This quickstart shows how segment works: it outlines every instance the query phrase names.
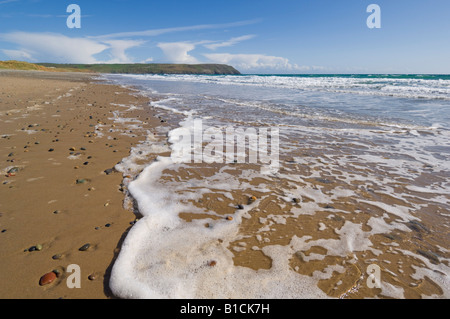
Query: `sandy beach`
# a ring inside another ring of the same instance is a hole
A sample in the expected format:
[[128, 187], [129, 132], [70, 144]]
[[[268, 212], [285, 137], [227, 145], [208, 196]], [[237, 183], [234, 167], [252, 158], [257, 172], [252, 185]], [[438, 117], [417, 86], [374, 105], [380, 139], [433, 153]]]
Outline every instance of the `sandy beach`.
[[[124, 190], [121, 186], [123, 175], [113, 169], [116, 164], [129, 155], [131, 147], [146, 138], [146, 133], [158, 120], [139, 106], [148, 106], [148, 99], [137, 95], [135, 91], [94, 81], [92, 75], [80, 73], [57, 73], [14, 71], [1, 71], [0, 76], [0, 146], [1, 150], [0, 205], [0, 280], [1, 284], [0, 299], [29, 299], [84, 298], [95, 299], [114, 298], [108, 286], [110, 270], [114, 260], [120, 250], [121, 242], [136, 218], [133, 210], [124, 208]], [[81, 289], [69, 289], [66, 283], [71, 273], [67, 272], [67, 266], [77, 264], [81, 271]], [[124, 118], [141, 118], [144, 123], [141, 130], [133, 131], [126, 127], [126, 122], [115, 123], [114, 114]], [[55, 270], [59, 277], [50, 285], [40, 286], [40, 277]], [[90, 247], [85, 251], [78, 250], [87, 243]], [[134, 109], [125, 108], [124, 105], [135, 105]]]
[[[201, 270], [205, 275], [196, 281], [209, 298], [234, 279], [222, 274], [236, 272], [236, 288], [226, 296], [247, 296], [246, 286], [259, 292], [261, 279], [290, 285], [296, 296], [311, 298], [397, 298], [446, 297], [446, 281], [448, 234], [445, 222], [447, 204], [434, 201], [424, 187], [445, 181], [446, 171], [432, 175], [429, 166], [415, 168], [424, 171], [407, 179], [390, 171], [391, 167], [356, 161], [356, 155], [364, 156], [370, 148], [360, 150], [360, 144], [375, 145], [358, 134], [356, 148], [344, 138], [338, 147], [319, 128], [315, 134], [301, 135], [283, 142], [291, 150], [281, 153], [279, 175], [259, 176], [260, 166], [246, 163], [169, 165], [158, 174], [158, 167], [170, 158], [154, 161], [158, 155], [168, 156], [167, 133], [179, 126], [179, 114], [173, 113], [164, 118], [167, 108], [157, 108], [157, 94], [146, 97], [133, 88], [114, 85], [98, 80], [93, 74], [2, 71], [0, 75], [0, 256], [0, 299], [102, 299], [117, 298], [110, 286], [110, 278], [127, 288], [128, 279], [142, 280], [189, 285], [188, 276], [173, 277], [172, 269], [179, 269], [182, 274]], [[139, 206], [142, 218], [128, 192], [131, 180], [138, 191], [152, 198], [148, 205]], [[384, 283], [382, 288], [368, 286], [369, 266], [378, 266]], [[166, 216], [171, 207], [175, 212], [173, 218], [179, 228], [168, 225], [158, 233], [159, 224], [152, 222]], [[72, 282], [71, 265], [79, 266], [81, 274], [80, 288], [71, 288], [66, 284]], [[51, 284], [41, 285], [40, 278], [49, 273], [58, 275]], [[165, 268], [156, 275], [148, 276], [147, 271], [161, 266]], [[143, 253], [135, 255], [126, 253], [127, 242], [132, 253], [139, 246]], [[147, 217], [159, 209], [161, 215], [154, 219]], [[305, 284], [320, 292], [302, 291]], [[152, 163], [156, 163], [146, 174], [140, 171]], [[132, 156], [131, 164], [115, 165]], [[355, 173], [363, 177], [348, 183]], [[124, 291], [121, 298], [134, 298]], [[149, 257], [147, 264], [143, 263], [142, 255]], [[369, 181], [370, 174], [381, 177]], [[284, 288], [277, 297], [284, 296]]]

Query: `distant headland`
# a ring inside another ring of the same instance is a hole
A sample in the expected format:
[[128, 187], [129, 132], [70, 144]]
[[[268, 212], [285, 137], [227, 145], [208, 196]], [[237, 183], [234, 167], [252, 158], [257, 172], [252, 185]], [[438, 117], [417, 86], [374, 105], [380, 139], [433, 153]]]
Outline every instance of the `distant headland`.
[[16, 61], [0, 61], [0, 69], [29, 70], [61, 72], [86, 72], [101, 73], [124, 74], [195, 74], [218, 75], [238, 75], [241, 73], [232, 66], [221, 64], [135, 64], [66, 64], [44, 63], [32, 63]]

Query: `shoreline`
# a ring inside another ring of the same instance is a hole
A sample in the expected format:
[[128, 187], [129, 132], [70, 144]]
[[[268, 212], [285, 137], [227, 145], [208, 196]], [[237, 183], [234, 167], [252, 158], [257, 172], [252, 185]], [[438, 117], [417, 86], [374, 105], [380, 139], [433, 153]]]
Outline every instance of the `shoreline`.
[[[123, 182], [124, 176], [113, 167], [128, 156], [132, 147], [146, 140], [147, 133], [161, 124], [159, 119], [152, 116], [149, 106], [150, 99], [138, 94], [131, 89], [109, 84], [95, 79], [96, 75], [79, 73], [50, 73], [39, 71], [0, 71], [0, 145], [1, 151], [0, 206], [0, 252], [2, 256], [0, 263], [2, 288], [0, 294], [1, 299], [102, 299], [115, 298], [109, 288], [109, 276], [123, 240], [136, 218], [132, 208], [124, 208], [125, 192]], [[71, 274], [67, 269], [68, 265], [80, 265], [81, 275], [81, 289], [69, 289], [66, 284]], [[54, 270], [60, 275], [51, 285], [39, 286], [40, 277]], [[130, 130], [123, 118], [140, 119], [143, 125]], [[86, 251], [78, 250], [86, 244], [90, 246]], [[119, 113], [122, 121], [116, 121]]]

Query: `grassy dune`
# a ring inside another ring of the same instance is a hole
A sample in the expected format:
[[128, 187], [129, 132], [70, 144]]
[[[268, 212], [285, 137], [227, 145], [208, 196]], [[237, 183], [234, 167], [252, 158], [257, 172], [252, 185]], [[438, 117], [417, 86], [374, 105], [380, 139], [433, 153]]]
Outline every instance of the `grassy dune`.
[[15, 70], [39, 71], [56, 72], [78, 72], [82, 71], [85, 72], [90, 72], [87, 70], [82, 70], [71, 68], [58, 68], [48, 67], [36, 64], [26, 62], [16, 61], [0, 61], [0, 69]]

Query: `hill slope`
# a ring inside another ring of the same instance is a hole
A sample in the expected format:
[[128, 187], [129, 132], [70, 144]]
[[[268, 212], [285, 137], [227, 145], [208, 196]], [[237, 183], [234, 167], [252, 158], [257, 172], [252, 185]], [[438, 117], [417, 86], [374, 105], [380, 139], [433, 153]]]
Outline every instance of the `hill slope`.
[[[56, 68], [48, 67], [36, 64], [25, 62], [17, 61], [11, 60], [13, 61], [0, 61], [0, 69], [15, 70], [39, 71], [56, 72], [79, 72], [81, 71], [77, 69], [63, 68]], [[84, 70], [85, 72], [88, 70]]]
[[195, 74], [228, 75], [239, 74], [241, 73], [231, 66], [220, 64], [143, 64], [63, 64], [43, 63], [39, 63], [40, 66], [55, 68], [74, 69], [81, 71], [89, 71], [101, 73], [111, 73], [134, 74]]

